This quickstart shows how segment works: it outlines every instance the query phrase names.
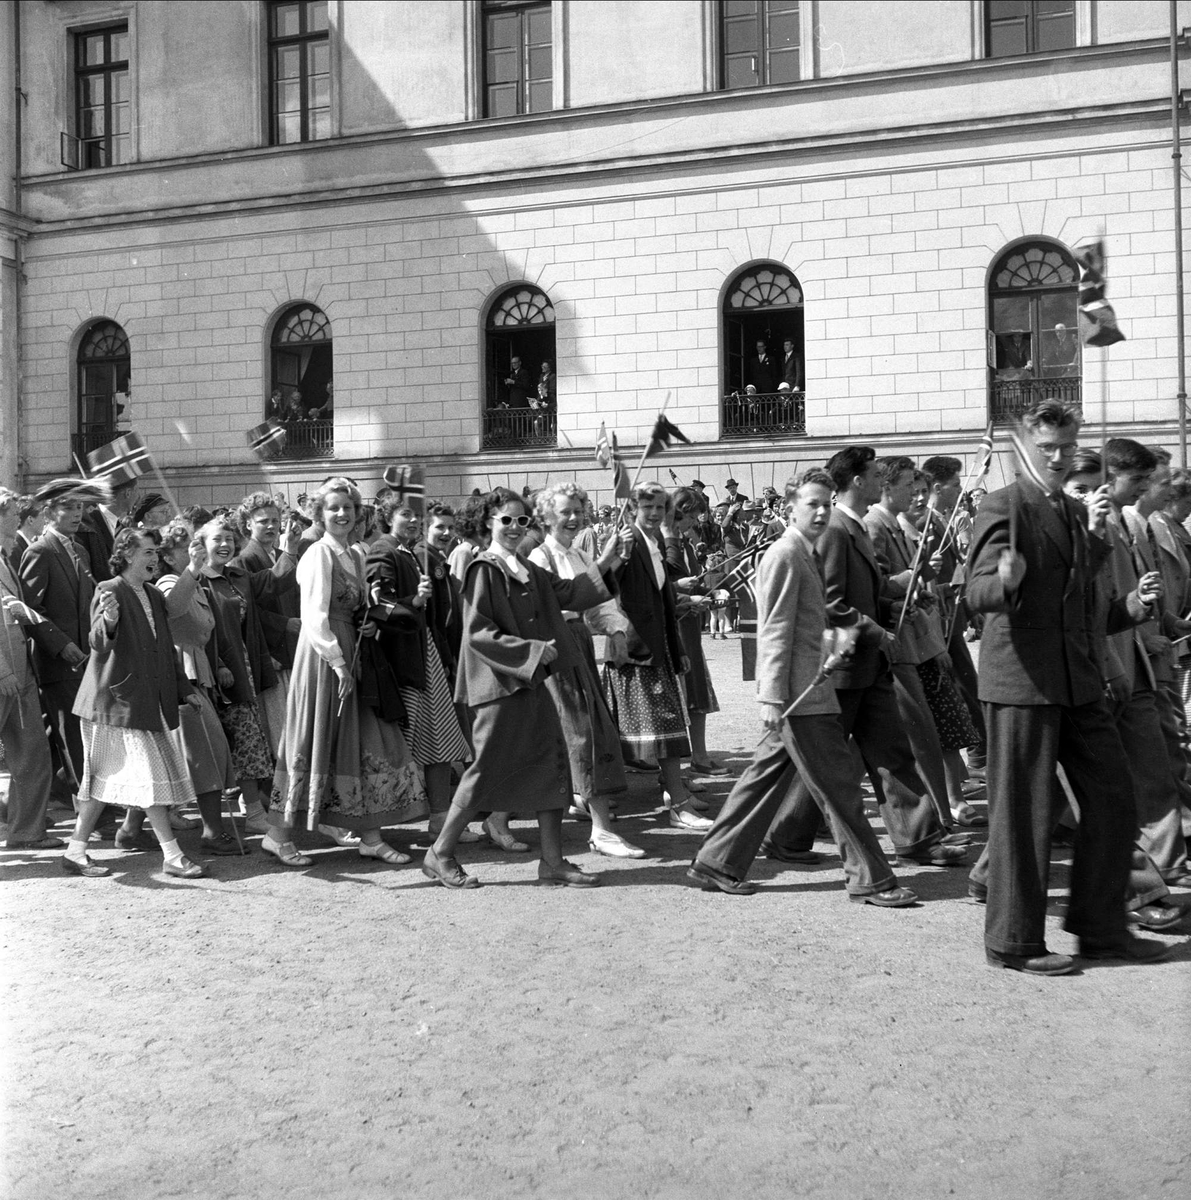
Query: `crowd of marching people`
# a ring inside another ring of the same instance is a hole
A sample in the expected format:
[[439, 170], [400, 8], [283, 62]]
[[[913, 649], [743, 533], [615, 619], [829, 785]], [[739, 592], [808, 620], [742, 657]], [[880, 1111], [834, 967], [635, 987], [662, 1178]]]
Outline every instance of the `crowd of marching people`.
[[[1021, 478], [986, 497], [983, 474], [946, 455], [915, 461], [856, 445], [752, 500], [730, 479], [720, 499], [701, 484], [636, 483], [625, 507], [597, 509], [576, 482], [473, 495], [458, 509], [396, 482], [366, 499], [353, 479], [331, 477], [292, 510], [283, 496], [258, 491], [227, 507], [175, 509], [165, 496], [73, 477], [50, 481], [31, 497], [0, 488], [0, 734], [8, 773], [7, 850], [61, 851], [66, 873], [101, 878], [119, 861], [88, 854], [106, 840], [120, 852], [160, 851], [166, 874], [198, 878], [215, 858], [261, 852], [285, 868], [308, 868], [313, 834], [394, 868], [412, 862], [384, 831], [415, 825], [424, 875], [448, 888], [478, 887], [459, 850], [482, 839], [510, 854], [527, 854], [509, 819], [535, 816], [541, 885], [594, 888], [601, 875], [564, 857], [563, 818], [589, 823], [592, 852], [634, 860], [648, 852], [617, 831], [630, 769], [656, 776], [667, 824], [700, 836], [687, 881], [708, 891], [745, 896], [754, 858], [813, 864], [817, 839], [835, 841], [851, 901], [898, 910], [918, 903], [896, 867], [968, 867], [968, 895], [985, 906], [989, 963], [1040, 975], [1069, 973], [1075, 960], [1046, 949], [1043, 932], [1052, 844], [1074, 848], [1069, 924], [1085, 957], [1155, 958], [1168, 948], [1131, 931], [1173, 929], [1185, 915], [1169, 889], [1191, 887], [1185, 839], [1191, 827], [1186, 706], [1191, 695], [1191, 471], [1173, 470], [1167, 452], [1122, 438], [1081, 450], [1078, 413], [1049, 401], [1027, 416], [1019, 442]], [[729, 773], [708, 751], [707, 721], [720, 707], [702, 643], [741, 633], [747, 672], [756, 678], [762, 739], [716, 815], [699, 780]], [[865, 775], [893, 851], [891, 863], [865, 810]], [[65, 841], [50, 831], [54, 812], [75, 822]], [[973, 830], [987, 827], [988, 844], [973, 862]]]

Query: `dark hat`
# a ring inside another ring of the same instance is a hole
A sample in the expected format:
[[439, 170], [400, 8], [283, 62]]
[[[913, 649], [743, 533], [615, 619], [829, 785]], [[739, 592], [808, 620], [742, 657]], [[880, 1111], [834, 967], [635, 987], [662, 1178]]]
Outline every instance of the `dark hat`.
[[130, 515], [131, 520], [134, 525], [139, 523], [155, 508], [162, 504], [167, 503], [166, 499], [163, 495], [156, 493], [149, 493], [135, 506]]
[[732, 478], [730, 478], [726, 481], [725, 486], [728, 487], [738, 486], [738, 482]]
[[698, 479], [693, 479], [690, 486], [697, 488], [703, 488], [706, 486], [703, 481]]
[[34, 499], [46, 506], [65, 500], [87, 503], [109, 504], [112, 499], [112, 488], [106, 480], [87, 480], [69, 477], [59, 477], [48, 482], [36, 491]]

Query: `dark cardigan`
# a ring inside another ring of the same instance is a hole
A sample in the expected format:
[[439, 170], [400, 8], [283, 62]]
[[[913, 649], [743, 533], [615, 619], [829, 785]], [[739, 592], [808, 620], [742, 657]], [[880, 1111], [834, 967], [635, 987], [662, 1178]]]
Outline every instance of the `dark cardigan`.
[[[176, 729], [179, 724], [179, 706], [194, 690], [180, 668], [174, 646], [165, 599], [152, 584], [145, 589], [152, 608], [156, 633], [150, 626], [133, 588], [120, 577], [97, 588], [91, 607], [90, 647], [92, 651], [73, 707], [74, 715], [96, 723], [156, 732]], [[115, 630], [110, 631], [100, 611], [101, 598], [106, 590], [114, 590], [120, 608]]]

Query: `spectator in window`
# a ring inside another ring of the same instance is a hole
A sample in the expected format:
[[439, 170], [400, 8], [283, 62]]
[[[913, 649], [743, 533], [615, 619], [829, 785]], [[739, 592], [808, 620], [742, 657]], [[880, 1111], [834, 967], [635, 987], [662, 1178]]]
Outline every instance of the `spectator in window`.
[[326, 399], [323, 405], [310, 411], [309, 416], [312, 419], [329, 419], [333, 414], [333, 383], [329, 381], [326, 387]]
[[556, 407], [556, 375], [551, 362], [547, 360], [542, 362], [539, 379], [537, 385], [537, 398], [540, 406], [553, 411]]
[[266, 415], [270, 419], [282, 421], [288, 418], [288, 404], [281, 388], [274, 388], [270, 395]]
[[803, 387], [802, 368], [799, 359], [796, 355], [794, 341], [787, 337], [783, 343], [783, 357], [781, 367], [781, 381], [792, 391], [801, 391]]
[[769, 354], [766, 341], [758, 339], [756, 343], [756, 354], [747, 361], [745, 373], [746, 393], [750, 388], [757, 394], [771, 394], [776, 392], [781, 378], [778, 365]]
[[527, 407], [531, 386], [530, 378], [527, 370], [523, 366], [519, 356], [514, 355], [511, 359], [509, 371], [503, 383], [506, 389], [506, 400], [509, 407], [514, 408], [522, 408]]

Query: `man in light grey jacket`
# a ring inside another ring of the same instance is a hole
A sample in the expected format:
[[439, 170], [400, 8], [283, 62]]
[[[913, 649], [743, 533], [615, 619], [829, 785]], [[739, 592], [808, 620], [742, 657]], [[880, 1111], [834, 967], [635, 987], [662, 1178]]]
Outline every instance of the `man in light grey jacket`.
[[813, 553], [813, 544], [828, 524], [834, 487], [829, 474], [814, 469], [787, 485], [785, 496], [790, 523], [784, 535], [764, 555], [755, 575], [758, 615], [757, 680], [766, 733], [708, 833], [687, 874], [693, 885], [740, 896], [757, 890], [745, 877], [775, 814], [799, 774], [826, 817], [843, 858], [847, 890], [852, 901], [900, 908], [916, 903], [916, 894], [899, 886], [864, 813], [862, 796], [839, 716], [840, 708], [831, 677], [820, 678], [827, 618], [824, 583]]

